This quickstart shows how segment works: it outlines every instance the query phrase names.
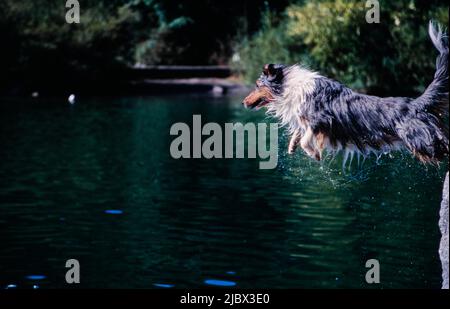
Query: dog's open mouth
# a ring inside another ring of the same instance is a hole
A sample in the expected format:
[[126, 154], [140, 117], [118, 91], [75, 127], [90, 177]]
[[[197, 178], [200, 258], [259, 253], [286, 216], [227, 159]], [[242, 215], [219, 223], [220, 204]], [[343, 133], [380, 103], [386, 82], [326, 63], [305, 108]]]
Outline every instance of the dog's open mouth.
[[273, 97], [270, 92], [266, 87], [262, 87], [256, 89], [249, 94], [243, 101], [243, 103], [246, 108], [255, 109], [257, 110], [271, 102], [273, 99]]
[[248, 105], [245, 106], [251, 109], [259, 110], [261, 108], [271, 102], [269, 100], [265, 98], [261, 98], [252, 104]]

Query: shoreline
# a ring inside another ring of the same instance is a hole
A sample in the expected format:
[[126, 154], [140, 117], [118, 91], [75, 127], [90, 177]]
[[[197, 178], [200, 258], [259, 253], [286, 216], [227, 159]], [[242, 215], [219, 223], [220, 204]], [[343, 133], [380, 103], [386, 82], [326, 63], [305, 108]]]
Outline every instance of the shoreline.
[[182, 94], [191, 93], [221, 95], [232, 93], [246, 93], [252, 88], [234, 75], [229, 67], [224, 66], [141, 66], [123, 68], [118, 70], [104, 71], [95, 73], [87, 72], [68, 74], [61, 76], [42, 76], [38, 78], [29, 77], [23, 78], [10, 78], [9, 83], [0, 90], [0, 97], [42, 97], [67, 96], [71, 94], [80, 95], [98, 96], [121, 95], [148, 95], [155, 94], [162, 95], [178, 93]]

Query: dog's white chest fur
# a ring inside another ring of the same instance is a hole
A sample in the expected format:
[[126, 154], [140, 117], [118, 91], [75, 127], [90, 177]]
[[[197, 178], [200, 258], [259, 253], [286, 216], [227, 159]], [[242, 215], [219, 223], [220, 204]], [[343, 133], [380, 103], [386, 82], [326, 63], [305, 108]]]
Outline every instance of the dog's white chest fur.
[[288, 127], [291, 133], [294, 131], [299, 129], [303, 131], [306, 129], [306, 124], [302, 121], [300, 121], [302, 114], [301, 107], [312, 95], [315, 89], [315, 80], [319, 75], [315, 72], [310, 71], [297, 65], [292, 66], [285, 70], [285, 81], [283, 87], [283, 91], [281, 95], [277, 96], [274, 103], [268, 106], [268, 113], [280, 119], [282, 125]]

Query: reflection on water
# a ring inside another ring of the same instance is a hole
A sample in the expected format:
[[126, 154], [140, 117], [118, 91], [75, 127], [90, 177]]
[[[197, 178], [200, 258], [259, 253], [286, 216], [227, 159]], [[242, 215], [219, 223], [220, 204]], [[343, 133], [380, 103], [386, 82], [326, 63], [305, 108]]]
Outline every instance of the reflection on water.
[[[26, 288], [71, 287], [65, 283], [66, 259], [78, 259], [81, 265], [81, 287], [173, 288], [233, 285], [240, 287], [325, 287], [388, 288], [419, 287], [440, 288], [440, 264], [437, 253], [440, 234], [437, 225], [441, 187], [446, 166], [439, 168], [423, 166], [404, 154], [383, 157], [377, 164], [374, 159], [368, 159], [360, 169], [342, 170], [340, 158], [322, 163], [313, 162], [300, 152], [291, 157], [286, 154], [287, 136], [280, 136], [279, 166], [274, 170], [259, 170], [258, 159], [197, 159], [175, 160], [170, 157], [169, 147], [173, 137], [169, 135], [169, 127], [176, 122], [192, 123], [192, 114], [201, 114], [203, 122], [271, 122], [262, 111], [252, 112], [241, 107], [239, 98], [183, 97], [122, 98], [79, 100], [73, 107], [63, 101], [0, 102], [0, 287], [14, 286]], [[371, 258], [379, 259], [381, 266], [381, 284], [373, 287], [365, 283], [365, 262]]]

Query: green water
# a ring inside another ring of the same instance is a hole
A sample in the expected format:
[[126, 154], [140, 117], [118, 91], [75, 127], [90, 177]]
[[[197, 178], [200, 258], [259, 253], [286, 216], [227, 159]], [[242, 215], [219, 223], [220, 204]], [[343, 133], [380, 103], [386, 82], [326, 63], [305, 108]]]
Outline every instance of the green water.
[[[0, 110], [0, 289], [14, 283], [19, 288], [30, 288], [34, 285], [44, 288], [74, 288], [65, 282], [65, 261], [74, 258], [81, 263], [81, 287], [153, 288], [160, 284], [177, 287], [206, 287], [205, 280], [223, 280], [235, 283], [237, 287], [316, 288], [440, 288], [440, 278], [438, 214], [443, 177], [447, 166], [426, 167], [405, 154], [368, 159], [361, 168], [342, 171], [340, 158], [320, 164], [312, 161], [299, 151], [293, 156], [286, 155], [287, 137], [281, 134], [278, 167], [273, 170], [259, 170], [257, 159], [172, 159], [169, 149], [172, 138], [168, 130], [174, 122], [192, 123], [192, 114], [201, 114], [203, 122], [271, 122], [262, 111], [254, 112], [243, 109], [239, 97], [174, 96], [170, 97], [140, 97], [80, 99], [71, 107], [65, 100], [37, 101], [1, 101]], [[371, 286], [365, 282], [365, 262], [372, 257], [380, 261], [381, 284]], [[115, 215], [106, 210], [119, 210]], [[32, 275], [45, 276], [37, 280]]]

